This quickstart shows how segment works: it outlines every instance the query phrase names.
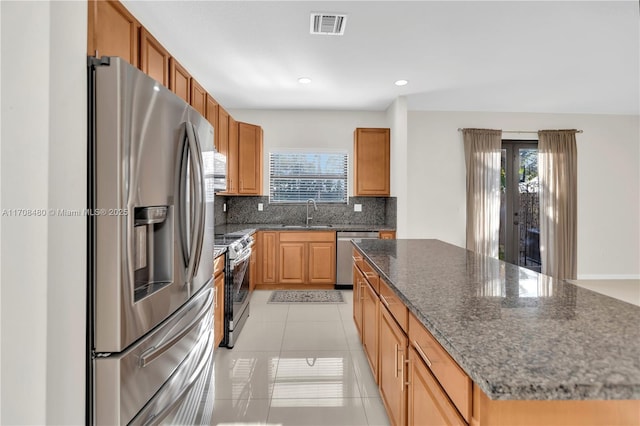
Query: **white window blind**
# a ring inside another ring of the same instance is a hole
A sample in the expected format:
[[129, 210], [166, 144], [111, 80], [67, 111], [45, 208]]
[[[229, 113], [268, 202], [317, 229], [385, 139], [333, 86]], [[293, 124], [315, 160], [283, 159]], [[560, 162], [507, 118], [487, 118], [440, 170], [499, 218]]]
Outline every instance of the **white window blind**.
[[308, 152], [270, 152], [270, 203], [291, 203], [304, 202], [308, 199], [313, 199], [317, 202], [328, 203], [347, 203], [348, 181], [348, 154], [344, 152]]

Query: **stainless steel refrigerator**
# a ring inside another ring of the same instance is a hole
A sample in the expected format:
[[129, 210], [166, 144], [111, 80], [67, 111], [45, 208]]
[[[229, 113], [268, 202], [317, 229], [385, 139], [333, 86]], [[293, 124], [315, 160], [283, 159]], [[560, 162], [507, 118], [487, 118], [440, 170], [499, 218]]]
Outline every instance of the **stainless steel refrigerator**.
[[89, 272], [88, 281], [87, 422], [98, 424], [209, 424], [213, 405], [212, 373], [213, 351], [213, 274], [214, 216], [213, 165], [214, 161], [213, 128], [199, 113], [163, 86], [119, 57], [89, 58], [89, 149], [88, 240]]

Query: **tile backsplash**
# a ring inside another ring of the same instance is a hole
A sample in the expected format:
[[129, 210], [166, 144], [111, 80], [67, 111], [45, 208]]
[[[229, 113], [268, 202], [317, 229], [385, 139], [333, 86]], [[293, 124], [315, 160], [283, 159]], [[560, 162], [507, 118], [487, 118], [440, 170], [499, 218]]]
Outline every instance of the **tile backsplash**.
[[[306, 221], [306, 204], [269, 204], [269, 196], [224, 196], [216, 195], [214, 208], [216, 224], [262, 223], [267, 224], [304, 225]], [[349, 224], [382, 225], [395, 228], [396, 224], [396, 207], [397, 203], [395, 197], [351, 197], [348, 204], [317, 204], [318, 210], [313, 212], [313, 206], [309, 207], [312, 218], [311, 224]], [[357, 212], [353, 209], [356, 204], [361, 205], [361, 211]], [[260, 203], [264, 206], [262, 211], [257, 210]], [[223, 210], [226, 203], [226, 212]]]

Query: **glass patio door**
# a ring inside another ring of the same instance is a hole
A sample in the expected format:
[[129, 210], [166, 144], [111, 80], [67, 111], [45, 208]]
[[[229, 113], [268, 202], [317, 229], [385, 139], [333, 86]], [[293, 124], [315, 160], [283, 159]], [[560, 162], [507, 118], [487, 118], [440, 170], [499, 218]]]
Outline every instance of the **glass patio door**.
[[537, 141], [518, 141], [504, 140], [502, 144], [501, 173], [500, 243], [500, 259], [540, 272], [539, 225], [538, 167], [538, 156]]

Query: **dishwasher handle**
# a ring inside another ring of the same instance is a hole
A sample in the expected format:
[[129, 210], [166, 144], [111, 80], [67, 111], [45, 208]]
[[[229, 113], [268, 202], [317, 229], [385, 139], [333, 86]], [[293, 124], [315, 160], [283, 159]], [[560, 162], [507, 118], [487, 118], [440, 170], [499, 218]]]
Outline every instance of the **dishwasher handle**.
[[354, 239], [379, 239], [379, 233], [376, 231], [338, 231], [337, 234], [337, 240], [342, 241]]

